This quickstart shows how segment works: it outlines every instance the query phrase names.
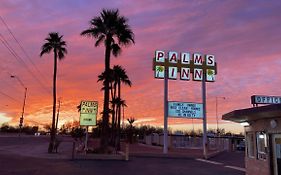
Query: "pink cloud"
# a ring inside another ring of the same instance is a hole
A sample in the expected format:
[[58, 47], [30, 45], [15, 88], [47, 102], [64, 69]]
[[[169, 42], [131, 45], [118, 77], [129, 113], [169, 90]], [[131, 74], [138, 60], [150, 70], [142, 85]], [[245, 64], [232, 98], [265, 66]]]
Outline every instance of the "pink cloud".
[[[98, 14], [102, 8], [119, 8], [121, 14], [129, 18], [129, 22], [136, 35], [136, 44], [124, 49], [120, 57], [111, 59], [112, 65], [119, 64], [124, 67], [133, 83], [133, 88], [123, 87], [123, 96], [129, 106], [126, 110], [126, 117], [133, 116], [142, 121], [153, 124], [162, 125], [163, 119], [163, 81], [153, 79], [152, 60], [156, 49], [168, 51], [173, 50], [179, 52], [183, 51], [215, 54], [218, 65], [217, 82], [207, 84], [208, 120], [211, 124], [216, 124], [215, 101], [215, 96], [226, 96], [227, 100], [219, 102], [219, 115], [238, 108], [250, 107], [250, 95], [255, 94], [262, 94], [277, 95], [281, 93], [279, 86], [280, 82], [280, 49], [281, 49], [279, 32], [281, 27], [279, 21], [281, 14], [278, 7], [280, 5], [278, 1], [272, 1], [268, 3], [259, 2], [254, 6], [244, 1], [208, 1], [204, 2], [192, 1], [188, 3], [184, 1], [164, 1], [160, 3], [155, 1], [132, 1], [79, 2], [73, 1], [51, 1], [47, 4], [23, 1], [11, 2], [1, 2], [0, 14], [28, 53], [33, 62], [46, 78], [41, 77], [21, 51], [5, 27], [0, 25], [0, 32], [23, 59], [31, 70], [44, 84], [44, 89], [37, 81], [9, 52], [1, 43], [0, 49], [2, 65], [5, 69], [0, 72], [1, 90], [21, 102], [23, 97], [22, 87], [9, 78], [9, 73], [18, 75], [28, 87], [28, 93], [26, 113], [26, 120], [47, 123], [51, 121], [51, 115], [52, 95], [44, 90], [52, 91], [53, 54], [46, 55], [42, 58], [39, 57], [40, 49], [48, 32], [57, 31], [64, 35], [64, 39], [67, 41], [69, 53], [59, 64], [58, 77], [58, 96], [62, 97], [63, 103], [62, 118], [66, 120], [78, 119], [79, 115], [76, 111], [76, 107], [82, 99], [95, 99], [99, 101], [100, 105], [99, 109], [102, 110], [103, 93], [100, 91], [102, 84], [97, 82], [97, 76], [104, 70], [104, 46], [95, 48], [93, 39], [81, 37], [80, 32], [89, 27], [89, 20]], [[195, 82], [169, 81], [169, 100], [201, 102], [201, 83]], [[21, 104], [1, 95], [0, 106], [4, 106], [0, 111], [6, 113], [6, 116], [13, 118], [13, 122], [17, 123], [21, 110]], [[191, 120], [169, 119], [169, 123], [177, 125], [185, 122], [191, 128]]]

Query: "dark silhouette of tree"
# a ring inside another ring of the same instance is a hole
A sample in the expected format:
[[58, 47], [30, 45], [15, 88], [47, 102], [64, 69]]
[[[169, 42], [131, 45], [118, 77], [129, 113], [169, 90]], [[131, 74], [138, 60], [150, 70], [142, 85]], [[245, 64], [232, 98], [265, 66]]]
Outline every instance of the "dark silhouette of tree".
[[132, 84], [125, 70], [125, 69], [118, 65], [116, 65], [113, 67], [114, 77], [114, 85], [115, 91], [116, 93], [116, 88], [117, 86], [118, 95], [117, 97], [119, 100], [117, 104], [116, 117], [117, 131], [116, 135], [117, 134], [116, 142], [117, 150], [120, 150], [120, 139], [121, 115], [121, 106], [124, 105], [122, 106], [126, 105], [125, 102], [125, 100], [122, 100], [121, 95], [121, 84], [127, 85], [131, 87]]
[[135, 118], [131, 117], [127, 119], [128, 123], [129, 123], [129, 127], [132, 128], [133, 127], [133, 123], [137, 120]]
[[118, 152], [121, 148], [120, 146], [121, 130], [121, 107], [123, 107], [123, 116], [124, 114], [124, 107], [127, 107], [127, 105], [125, 101], [125, 100], [120, 99], [119, 103], [117, 105], [118, 114], [117, 121], [117, 134], [116, 143], [117, 141], [116, 145]]
[[76, 107], [78, 112], [82, 111], [81, 110], [81, 103]]
[[135, 118], [131, 117], [127, 119], [127, 120], [129, 124], [128, 131], [128, 137], [129, 143], [133, 143], [133, 139], [134, 129], [133, 123], [137, 120]]
[[102, 128], [101, 147], [105, 152], [108, 146], [109, 140], [109, 112], [110, 114], [109, 105], [109, 82], [110, 64], [110, 60], [111, 52], [114, 56], [118, 56], [121, 52], [121, 46], [127, 46], [134, 43], [134, 35], [128, 23], [128, 19], [123, 16], [119, 16], [119, 10], [107, 10], [103, 9], [100, 16], [94, 17], [90, 22], [90, 27], [87, 29], [81, 32], [81, 36], [87, 36], [92, 37], [96, 39], [95, 46], [97, 47], [103, 42], [105, 46], [105, 66], [104, 97], [103, 111], [102, 124]]
[[40, 57], [41, 57], [45, 54], [49, 54], [52, 50], [54, 54], [54, 63], [53, 82], [53, 116], [52, 120], [51, 137], [48, 149], [48, 153], [52, 153], [53, 151], [54, 144], [56, 131], [55, 130], [55, 121], [56, 115], [55, 117], [56, 111], [56, 86], [57, 66], [57, 59], [62, 60], [65, 56], [65, 54], [67, 54], [66, 46], [66, 42], [62, 40], [63, 35], [60, 36], [59, 34], [54, 32], [55, 33], [49, 33], [47, 38], [45, 38], [45, 42], [46, 41], [43, 45], [41, 49]]

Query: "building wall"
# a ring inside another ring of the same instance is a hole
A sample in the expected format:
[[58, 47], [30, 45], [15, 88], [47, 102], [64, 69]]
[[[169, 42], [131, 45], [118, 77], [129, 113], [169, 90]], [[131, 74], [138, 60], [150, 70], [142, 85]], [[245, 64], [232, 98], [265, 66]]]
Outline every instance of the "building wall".
[[[259, 174], [266, 175], [271, 175], [271, 171], [270, 164], [272, 160], [270, 156], [270, 152], [272, 151], [272, 145], [270, 145], [271, 142], [269, 141], [270, 137], [267, 137], [267, 144], [268, 146], [266, 150], [266, 159], [262, 160], [258, 158], [257, 147], [257, 139], [256, 141], [257, 136], [257, 132], [265, 132], [268, 136], [272, 134], [280, 134], [281, 132], [281, 118], [273, 118], [271, 119], [263, 119], [255, 121], [250, 122], [250, 126], [246, 127], [245, 128], [246, 138], [247, 140], [247, 134], [251, 133], [254, 134], [255, 142], [253, 149], [254, 149], [254, 157], [249, 157], [248, 154], [248, 140], [245, 141], [247, 142], [246, 147], [246, 153], [245, 157], [246, 173], [248, 175], [255, 175]], [[277, 126], [273, 129], [269, 122], [273, 119], [277, 121]]]
[[[271, 134], [274, 133], [281, 133], [281, 118], [272, 118], [270, 119], [264, 119], [255, 121], [251, 121], [250, 124], [250, 126], [246, 127], [245, 126], [245, 131], [247, 132], [252, 131], [256, 132], [261, 131], [266, 131], [266, 132]], [[275, 128], [271, 128], [270, 121], [273, 119], [277, 121], [277, 126]]]
[[246, 169], [246, 175], [270, 175], [270, 168], [268, 162], [268, 161], [259, 160], [251, 158], [246, 157], [245, 159]]

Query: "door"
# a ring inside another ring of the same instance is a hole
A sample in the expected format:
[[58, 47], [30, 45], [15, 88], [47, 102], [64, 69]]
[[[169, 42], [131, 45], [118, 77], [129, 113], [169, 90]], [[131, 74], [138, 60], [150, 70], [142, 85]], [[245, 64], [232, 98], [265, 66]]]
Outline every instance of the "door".
[[272, 142], [273, 158], [273, 165], [274, 175], [281, 175], [281, 134], [274, 134], [272, 138]]

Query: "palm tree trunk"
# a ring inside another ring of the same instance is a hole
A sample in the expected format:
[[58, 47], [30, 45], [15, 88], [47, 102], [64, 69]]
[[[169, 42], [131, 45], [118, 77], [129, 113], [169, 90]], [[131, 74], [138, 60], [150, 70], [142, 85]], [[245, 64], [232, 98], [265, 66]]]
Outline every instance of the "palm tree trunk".
[[59, 98], [58, 102], [59, 101], [58, 109], [57, 114], [55, 128], [55, 132], [58, 133], [58, 122], [59, 118], [60, 106], [61, 102]]
[[53, 116], [52, 121], [51, 136], [49, 145], [48, 149], [48, 153], [52, 153], [55, 139], [55, 123], [56, 115], [55, 117], [56, 111], [56, 82], [57, 66], [57, 52], [55, 48], [54, 51], [54, 66], [53, 83]]
[[[120, 129], [121, 113], [121, 104], [119, 104], [118, 109], [118, 114], [117, 129], [117, 150], [120, 151]], [[118, 85], [118, 94], [120, 100], [121, 98], [121, 83], [119, 78]]]
[[101, 142], [100, 146], [103, 151], [106, 151], [108, 147], [109, 140], [109, 125], [108, 127], [109, 121], [109, 76], [108, 76], [110, 69], [110, 42], [111, 41], [107, 40], [105, 52], [105, 73], [106, 75], [105, 80], [104, 99], [103, 110], [102, 127], [102, 131]]
[[116, 84], [115, 82], [112, 88], [112, 84], [111, 86], [112, 106], [112, 116], [111, 131], [111, 145], [114, 145], [115, 141], [115, 122], [116, 110], [115, 112], [116, 106], [115, 102], [116, 96]]

